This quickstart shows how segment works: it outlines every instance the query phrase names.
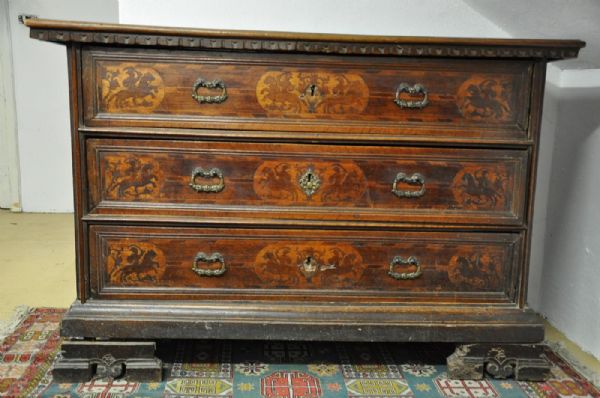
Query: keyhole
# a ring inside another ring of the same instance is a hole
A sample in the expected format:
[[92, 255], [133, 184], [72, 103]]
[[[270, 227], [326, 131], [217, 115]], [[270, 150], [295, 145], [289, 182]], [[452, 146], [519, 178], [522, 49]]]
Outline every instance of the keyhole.
[[315, 84], [311, 84], [309, 87], [310, 91], [310, 96], [315, 96], [315, 94], [317, 87]]
[[313, 174], [312, 173], [308, 173], [310, 174], [307, 174], [307, 180], [308, 182], [312, 182], [313, 178]]
[[310, 265], [312, 262], [312, 258], [311, 256], [307, 256], [307, 258], [305, 260], [305, 265]]

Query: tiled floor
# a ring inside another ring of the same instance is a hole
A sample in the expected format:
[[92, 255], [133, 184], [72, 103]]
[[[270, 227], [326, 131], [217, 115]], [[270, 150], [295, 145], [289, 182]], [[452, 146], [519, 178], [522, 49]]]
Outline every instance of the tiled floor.
[[[75, 298], [75, 264], [73, 214], [48, 214], [14, 213], [0, 209], [0, 320], [5, 320], [12, 316], [15, 306], [24, 305], [35, 307], [68, 307]], [[596, 373], [600, 375], [600, 362], [592, 356], [582, 351], [579, 347], [550, 325], [547, 325], [546, 336], [548, 340], [562, 343], [576, 360]]]

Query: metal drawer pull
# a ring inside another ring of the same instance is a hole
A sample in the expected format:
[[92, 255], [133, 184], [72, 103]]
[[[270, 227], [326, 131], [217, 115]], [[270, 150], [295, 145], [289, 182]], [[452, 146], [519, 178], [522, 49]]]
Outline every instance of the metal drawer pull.
[[[410, 176], [400, 171], [396, 176], [393, 182], [392, 191], [396, 196], [401, 197], [406, 197], [410, 198], [423, 196], [425, 192], [425, 179], [420, 173], [415, 173]], [[397, 184], [399, 182], [405, 183], [411, 185], [420, 186], [420, 189], [415, 191], [407, 190], [397, 190]]]
[[[423, 108], [429, 104], [427, 89], [423, 85], [418, 83], [412, 86], [407, 83], [402, 82], [404, 83], [400, 83], [396, 91], [396, 94], [394, 102], [401, 108], [414, 108], [419, 109]], [[422, 94], [422, 99], [417, 101], [408, 100], [404, 100], [400, 98], [401, 93], [407, 93], [413, 95]]]
[[[211, 168], [209, 171], [201, 167], [198, 167], [193, 170], [191, 178], [190, 186], [197, 192], [209, 192], [216, 193], [222, 191], [224, 188], [224, 179], [223, 174], [221, 170], [217, 168]], [[196, 184], [196, 178], [219, 178], [219, 183], [210, 185], [208, 184]]]
[[[221, 80], [207, 81], [200, 77], [194, 84], [192, 90], [192, 98], [201, 103], [221, 103], [225, 101], [228, 97], [226, 88], [225, 83]], [[216, 96], [204, 96], [198, 94], [198, 88], [217, 89], [221, 89], [221, 94]]]
[[[400, 280], [410, 280], [415, 279], [421, 276], [422, 272], [420, 264], [416, 257], [411, 256], [406, 259], [400, 256], [395, 256], [391, 262], [389, 268], [388, 275], [395, 279]], [[401, 273], [394, 271], [395, 267], [399, 265], [403, 265], [416, 266], [415, 271], [411, 272], [405, 272]]]
[[[196, 256], [193, 263], [192, 270], [201, 276], [220, 276], [224, 274], [227, 270], [227, 268], [223, 257], [220, 253], [216, 252], [208, 256], [203, 252], [199, 252]], [[210, 269], [200, 268], [198, 265], [199, 262], [210, 263], [218, 262], [222, 265], [217, 269]]]

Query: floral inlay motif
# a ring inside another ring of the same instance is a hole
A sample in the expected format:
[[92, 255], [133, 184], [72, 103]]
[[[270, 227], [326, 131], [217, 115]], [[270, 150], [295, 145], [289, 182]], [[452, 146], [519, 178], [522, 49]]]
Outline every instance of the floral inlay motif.
[[256, 87], [256, 96], [261, 107], [271, 114], [284, 116], [289, 115], [306, 117], [327, 115], [356, 114], [362, 113], [368, 105], [369, 93], [368, 87], [360, 75], [352, 73], [341, 73], [337, 74], [325, 72], [270, 71], [261, 76]]
[[327, 286], [352, 286], [355, 281], [360, 279], [363, 271], [362, 264], [362, 257], [355, 248], [348, 244], [325, 244], [318, 242], [311, 243], [301, 243], [293, 245], [285, 244], [269, 244], [256, 255], [255, 265], [258, 275], [264, 276], [266, 280], [273, 281], [278, 287], [295, 287], [327, 284]]
[[[330, 203], [338, 206], [345, 205], [351, 205], [363, 197], [368, 186], [365, 175], [359, 166], [353, 162], [291, 162], [266, 160], [258, 167], [254, 175], [254, 190], [262, 198], [266, 200], [272, 199], [293, 201], [308, 204], [319, 204]], [[310, 186], [308, 179], [310, 174]]]

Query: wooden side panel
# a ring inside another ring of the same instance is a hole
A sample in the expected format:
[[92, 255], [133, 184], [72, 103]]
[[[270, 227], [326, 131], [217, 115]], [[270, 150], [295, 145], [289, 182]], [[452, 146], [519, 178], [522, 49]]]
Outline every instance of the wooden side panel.
[[522, 150], [443, 149], [405, 147], [401, 148], [280, 144], [226, 143], [187, 141], [152, 141], [88, 139], [87, 150], [89, 193], [91, 206], [98, 212], [134, 212], [143, 208], [157, 214], [194, 214], [210, 216], [235, 214], [253, 217], [274, 217], [340, 220], [417, 221], [493, 224], [519, 224], [522, 220], [527, 152]]
[[204, 228], [164, 228], [92, 226], [90, 232], [92, 294], [97, 297], [155, 297], [161, 299], [177, 297], [192, 299], [197, 297], [238, 299], [251, 297], [270, 300], [295, 297], [304, 300], [353, 300], [377, 297], [384, 300], [399, 300], [411, 296], [427, 301], [483, 300], [493, 302], [512, 300], [515, 293], [515, 267], [520, 251], [520, 234], [328, 231]]
[[[84, 53], [84, 84], [85, 118], [88, 125], [116, 125], [192, 127], [239, 127], [251, 129], [319, 130], [352, 131], [366, 134], [385, 131], [400, 135], [407, 133], [411, 126], [431, 129], [416, 134], [435, 135], [435, 130], [452, 129], [456, 131], [440, 133], [455, 137], [526, 139], [526, 112], [529, 95], [530, 67], [529, 62], [517, 61], [492, 62], [485, 60], [426, 60], [414, 58], [397, 59], [348, 57], [288, 56], [198, 52], [113, 51], [93, 50]], [[193, 92], [204, 98], [194, 99]]]

